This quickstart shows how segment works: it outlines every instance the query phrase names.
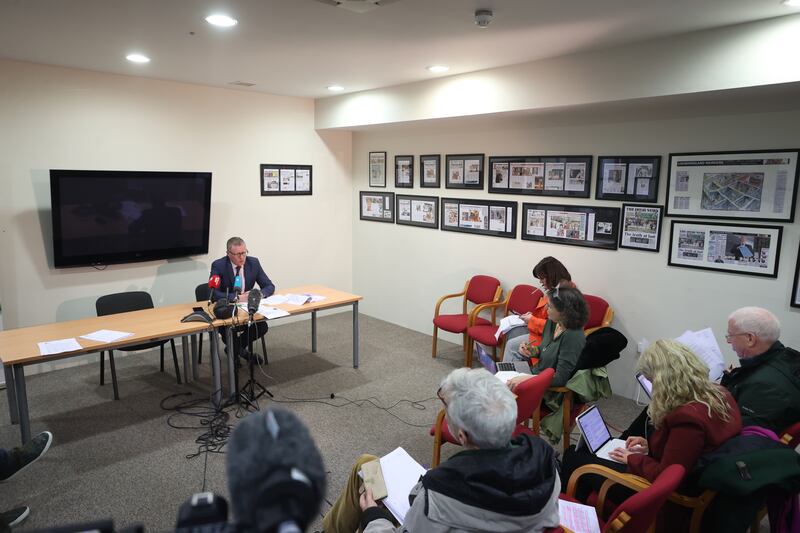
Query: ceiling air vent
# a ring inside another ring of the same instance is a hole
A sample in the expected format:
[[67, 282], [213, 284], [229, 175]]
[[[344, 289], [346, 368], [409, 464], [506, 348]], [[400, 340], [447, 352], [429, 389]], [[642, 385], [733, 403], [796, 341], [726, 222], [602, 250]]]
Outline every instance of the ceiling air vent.
[[316, 0], [317, 2], [341, 8], [356, 13], [365, 13], [386, 5], [399, 1], [400, 0]]

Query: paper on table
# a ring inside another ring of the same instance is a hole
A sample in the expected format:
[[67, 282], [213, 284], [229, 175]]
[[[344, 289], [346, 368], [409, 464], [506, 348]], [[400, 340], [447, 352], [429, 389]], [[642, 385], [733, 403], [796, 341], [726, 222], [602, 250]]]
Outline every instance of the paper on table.
[[274, 294], [265, 299], [263, 303], [270, 305], [277, 305], [282, 304], [287, 302], [287, 295], [278, 294]]
[[506, 332], [515, 327], [525, 325], [525, 323], [518, 315], [512, 314], [501, 320], [498, 329], [495, 334], [495, 338], [498, 339], [500, 335]]
[[311, 303], [315, 303], [326, 299], [326, 297], [321, 295], [318, 295], [310, 294], [311, 298], [310, 301]]
[[590, 506], [558, 499], [559, 509], [560, 525], [567, 528], [576, 533], [600, 533], [600, 527], [595, 508]]
[[499, 371], [495, 373], [495, 377], [499, 378], [503, 383], [507, 383], [511, 379], [518, 376], [525, 375], [530, 375], [528, 374], [523, 374], [519, 372], [513, 371]]
[[420, 477], [425, 474], [425, 469], [410, 456], [401, 446], [394, 450], [380, 459], [381, 466], [386, 484], [388, 495], [383, 501], [386, 507], [399, 522], [403, 523], [410, 506], [408, 497], [412, 488], [416, 485]]
[[39, 342], [38, 344], [40, 355], [51, 355], [74, 351], [83, 349], [82, 347], [75, 338], [69, 338], [67, 339], [63, 339], [51, 341]]
[[133, 335], [135, 333], [102, 329], [85, 335], [81, 335], [80, 338], [107, 343], [114, 342]]
[[709, 377], [713, 382], [718, 382], [721, 378], [725, 368], [724, 360], [721, 351], [711, 328], [707, 328], [696, 332], [693, 332], [688, 330], [675, 340], [684, 344], [692, 350], [709, 368]]
[[312, 296], [309, 294], [288, 294], [286, 302], [293, 305], [303, 305], [311, 300]]
[[261, 305], [259, 307], [258, 313], [265, 317], [268, 320], [285, 316], [289, 316], [291, 314], [284, 310], [279, 308]]

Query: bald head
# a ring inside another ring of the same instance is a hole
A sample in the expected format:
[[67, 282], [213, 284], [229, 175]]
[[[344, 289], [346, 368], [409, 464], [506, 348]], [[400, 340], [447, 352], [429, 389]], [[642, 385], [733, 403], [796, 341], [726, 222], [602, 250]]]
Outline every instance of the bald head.
[[780, 337], [780, 322], [774, 314], [766, 309], [758, 307], [743, 307], [733, 312], [728, 318], [728, 330], [726, 338], [740, 358], [752, 357], [766, 352]]

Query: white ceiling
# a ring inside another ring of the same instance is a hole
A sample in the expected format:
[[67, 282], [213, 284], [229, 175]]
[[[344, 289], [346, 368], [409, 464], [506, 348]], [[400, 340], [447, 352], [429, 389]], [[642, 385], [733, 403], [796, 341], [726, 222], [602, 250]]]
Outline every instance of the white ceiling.
[[[783, 6], [778, 0], [399, 0], [363, 14], [309, 0], [0, 0], [0, 57], [91, 70], [226, 87], [235, 80], [257, 84], [250, 90], [306, 97], [330, 96], [325, 87], [337, 82], [350, 92], [423, 80], [436, 76], [424, 69], [429, 64], [449, 64], [450, 75], [623, 44], [695, 30], [797, 13], [800, 9]], [[240, 21], [233, 29], [210, 27], [203, 19], [213, 12], [225, 12]], [[494, 9], [494, 19], [488, 29], [479, 29], [472, 20], [476, 8]], [[125, 61], [125, 55], [137, 50], [151, 57], [151, 63], [139, 66]]]

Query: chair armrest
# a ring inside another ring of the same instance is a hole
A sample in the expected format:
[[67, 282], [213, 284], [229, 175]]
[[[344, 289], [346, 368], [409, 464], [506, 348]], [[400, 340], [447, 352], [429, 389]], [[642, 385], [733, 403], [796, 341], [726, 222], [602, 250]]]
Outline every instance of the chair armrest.
[[589, 464], [582, 466], [575, 470], [568, 481], [567, 492], [567, 496], [574, 497], [578, 482], [583, 475], [594, 474], [605, 478], [600, 490], [595, 507], [598, 516], [603, 516], [607, 493], [611, 486], [619, 484], [638, 492], [651, 486], [650, 482], [641, 477], [625, 473], [621, 473], [602, 465], [596, 464]]
[[502, 306], [506, 305], [506, 301], [501, 301], [497, 302], [492, 302], [476, 305], [470, 312], [468, 319], [468, 327], [472, 327], [474, 324], [476, 319], [481, 312], [487, 309], [492, 309], [492, 325], [496, 325], [495, 322], [495, 314], [496, 308]]
[[435, 424], [434, 437], [438, 443], [441, 441], [442, 427], [442, 422], [445, 416], [446, 416], [446, 412], [444, 408], [442, 408], [437, 415]]
[[450, 294], [443, 296], [436, 302], [435, 309], [434, 317], [439, 316], [440, 312], [440, 308], [442, 304], [445, 300], [461, 296], [465, 296], [466, 290], [458, 293]]

